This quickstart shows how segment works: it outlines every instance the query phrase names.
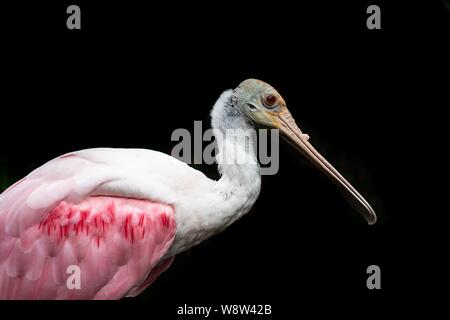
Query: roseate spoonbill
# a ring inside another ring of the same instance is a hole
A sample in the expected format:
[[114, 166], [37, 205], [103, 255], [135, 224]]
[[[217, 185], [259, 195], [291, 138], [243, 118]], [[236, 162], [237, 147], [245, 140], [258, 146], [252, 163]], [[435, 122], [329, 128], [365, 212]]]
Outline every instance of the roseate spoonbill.
[[[234, 90], [224, 91], [211, 111], [212, 127], [223, 133], [223, 140], [218, 142], [218, 154], [235, 156], [243, 153], [255, 161], [243, 163], [224, 161], [228, 157], [217, 157], [221, 178], [215, 181], [171, 156], [151, 150], [97, 148], [70, 153], [50, 161], [10, 187], [0, 195], [0, 299], [115, 299], [139, 294], [167, 269], [176, 255], [221, 231], [248, 212], [257, 198], [260, 190], [260, 171], [254, 148], [240, 145], [238, 141], [227, 136], [227, 129], [253, 129], [256, 125], [268, 128], [277, 128], [287, 140], [335, 183], [354, 207], [372, 224], [376, 221], [375, 213], [366, 201], [308, 142], [309, 137], [298, 128], [279, 93], [269, 85], [259, 80], [247, 79]], [[67, 285], [69, 267], [77, 266], [79, 273], [79, 287], [71, 287]]]

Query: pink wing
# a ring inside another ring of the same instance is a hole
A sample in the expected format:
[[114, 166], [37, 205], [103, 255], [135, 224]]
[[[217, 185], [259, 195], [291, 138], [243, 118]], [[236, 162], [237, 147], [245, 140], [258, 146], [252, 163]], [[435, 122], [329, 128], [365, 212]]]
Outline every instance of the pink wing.
[[176, 230], [173, 210], [171, 206], [146, 200], [100, 196], [92, 196], [95, 189], [105, 183], [117, 178], [103, 166], [74, 155], [67, 155], [51, 161], [14, 185], [0, 195], [0, 299], [117, 299], [127, 295], [136, 295], [144, 289], [163, 271], [170, 265], [171, 259], [160, 261], [172, 243]]

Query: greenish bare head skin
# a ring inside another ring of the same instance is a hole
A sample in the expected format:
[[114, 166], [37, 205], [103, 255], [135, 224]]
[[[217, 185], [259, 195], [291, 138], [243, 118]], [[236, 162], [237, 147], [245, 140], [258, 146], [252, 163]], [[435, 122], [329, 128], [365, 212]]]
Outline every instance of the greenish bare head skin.
[[260, 80], [254, 79], [247, 79], [240, 84], [234, 91], [235, 102], [238, 106], [252, 122], [265, 127], [272, 128], [277, 128], [279, 124], [278, 117], [281, 114], [287, 112], [286, 103], [280, 94], [270, 85]]
[[337, 185], [339, 189], [354, 208], [363, 215], [369, 224], [374, 224], [377, 219], [375, 212], [368, 203], [344, 177], [309, 143], [309, 136], [301, 131], [287, 108], [284, 100], [278, 92], [270, 85], [262, 81], [255, 79], [247, 79], [240, 84], [234, 91], [232, 96], [233, 104], [239, 108], [251, 122], [260, 126], [273, 129], [278, 129], [283, 137], [328, 177], [331, 181]]

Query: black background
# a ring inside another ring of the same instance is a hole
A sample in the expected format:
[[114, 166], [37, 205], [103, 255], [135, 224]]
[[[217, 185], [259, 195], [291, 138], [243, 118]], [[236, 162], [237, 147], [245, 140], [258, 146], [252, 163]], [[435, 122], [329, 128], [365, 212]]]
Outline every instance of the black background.
[[[273, 317], [302, 315], [306, 311], [335, 314], [343, 311], [362, 316], [375, 313], [386, 314], [388, 307], [396, 306], [400, 312], [413, 310], [425, 303], [422, 297], [436, 294], [445, 276], [441, 246], [446, 235], [436, 231], [443, 213], [422, 200], [431, 186], [421, 181], [429, 175], [422, 170], [434, 169], [418, 158], [432, 148], [430, 136], [439, 137], [438, 113], [448, 105], [448, 48], [450, 12], [445, 2], [368, 2], [350, 3], [315, 1], [294, 4], [257, 2], [208, 4], [190, 3], [142, 4], [127, 2], [56, 1], [52, 3], [23, 3], [2, 7], [2, 78], [0, 178], [3, 188], [50, 159], [69, 151], [100, 146], [149, 148], [169, 153], [175, 143], [170, 141], [172, 130], [182, 127], [193, 130], [193, 120], [203, 120], [209, 127], [209, 111], [221, 92], [250, 77], [258, 78], [271, 84], [282, 94], [302, 130], [310, 135], [312, 144], [364, 195], [378, 213], [379, 223], [370, 227], [357, 215], [331, 183], [287, 145], [282, 144], [279, 175], [264, 177], [260, 197], [250, 213], [226, 231], [176, 258], [172, 266], [142, 296], [103, 307], [116, 311], [143, 310], [149, 316], [175, 317], [178, 305], [261, 304], [273, 304]], [[81, 6], [82, 30], [66, 30], [66, 10], [69, 3]], [[366, 287], [366, 267], [372, 264], [380, 265], [382, 289], [370, 291]], [[382, 30], [368, 30], [366, 9], [369, 4], [379, 4], [382, 15]], [[214, 166], [197, 166], [211, 178], [217, 177]]]

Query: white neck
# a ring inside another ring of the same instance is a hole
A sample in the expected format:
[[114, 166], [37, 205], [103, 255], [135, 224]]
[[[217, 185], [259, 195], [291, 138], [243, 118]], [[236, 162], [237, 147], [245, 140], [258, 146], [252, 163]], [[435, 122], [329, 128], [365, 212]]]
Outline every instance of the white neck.
[[230, 104], [230, 98], [233, 92], [229, 90], [223, 93], [215, 104], [211, 113], [212, 121], [212, 126], [216, 133], [216, 139], [218, 146], [218, 151], [216, 159], [221, 177], [217, 183], [218, 192], [223, 196], [223, 201], [218, 204], [217, 227], [221, 229], [226, 227], [233, 222], [249, 211], [259, 195], [261, 180], [260, 173], [260, 169], [257, 158], [255, 131], [253, 125], [249, 123], [247, 119], [240, 110]]
[[[189, 198], [197, 198], [202, 201], [184, 201], [178, 204], [177, 236], [167, 256], [172, 256], [193, 246], [222, 231], [249, 211], [259, 195], [261, 181], [259, 165], [257, 161], [256, 151], [254, 147], [253, 126], [248, 123], [244, 115], [228, 104], [232, 93], [231, 90], [223, 93], [214, 106], [211, 114], [213, 130], [215, 129], [218, 152], [216, 156], [221, 177], [218, 181], [207, 180], [204, 184], [199, 184], [198, 189], [187, 191], [191, 193]], [[242, 129], [237, 132], [238, 139], [235, 132], [230, 132], [229, 129]]]

